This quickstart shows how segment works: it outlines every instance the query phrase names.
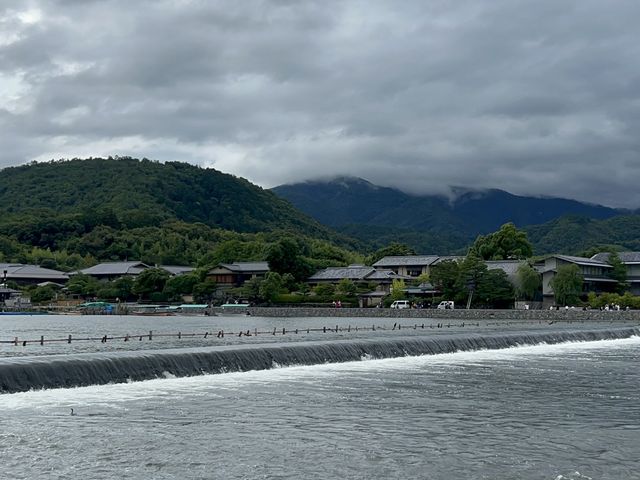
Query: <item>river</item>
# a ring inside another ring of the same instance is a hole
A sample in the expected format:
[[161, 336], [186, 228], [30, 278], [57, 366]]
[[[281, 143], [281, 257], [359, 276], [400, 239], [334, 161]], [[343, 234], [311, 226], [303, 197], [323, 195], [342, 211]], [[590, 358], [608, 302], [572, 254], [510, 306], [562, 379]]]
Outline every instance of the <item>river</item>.
[[[0, 395], [3, 418], [0, 434], [1, 478], [21, 479], [48, 478], [134, 479], [209, 478], [474, 479], [639, 479], [636, 461], [640, 456], [640, 374], [637, 367], [640, 356], [640, 337], [622, 339], [579, 342], [314, 365], [180, 378], [162, 378], [148, 381], [62, 389], [41, 390]], [[140, 318], [32, 317], [0, 319], [2, 339], [71, 332], [85, 334], [176, 330], [176, 322], [184, 332], [203, 328], [233, 330], [239, 318]], [[438, 335], [469, 331], [469, 326], [403, 328], [399, 333], [390, 324], [379, 325], [377, 331], [354, 331], [373, 323], [367, 319], [342, 319], [345, 328], [351, 323], [352, 331], [302, 333], [302, 329], [326, 325], [336, 320], [298, 319], [299, 333], [280, 335], [277, 341], [332, 341], [338, 338], [378, 338], [396, 335]], [[125, 342], [85, 342], [1, 347], [3, 357], [77, 353], [125, 348]], [[162, 347], [201, 347], [208, 339], [164, 337]], [[472, 328], [486, 336], [521, 326], [482, 325]], [[253, 328], [280, 328], [282, 320], [251, 318]], [[157, 348], [156, 340], [129, 341], [126, 348]], [[233, 344], [258, 340], [227, 335], [224, 341]], [[272, 335], [264, 335], [259, 342], [276, 341]], [[531, 325], [532, 330], [553, 328], [547, 325]], [[579, 324], [561, 328], [586, 328]]]

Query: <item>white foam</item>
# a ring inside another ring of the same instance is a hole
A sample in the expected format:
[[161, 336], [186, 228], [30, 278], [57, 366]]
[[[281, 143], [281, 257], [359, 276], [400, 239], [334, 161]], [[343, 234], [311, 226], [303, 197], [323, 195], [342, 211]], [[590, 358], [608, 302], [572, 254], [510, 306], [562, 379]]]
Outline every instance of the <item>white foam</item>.
[[587, 342], [570, 342], [550, 345], [544, 344], [532, 346], [513, 347], [499, 350], [488, 350], [384, 359], [365, 359], [360, 361], [302, 366], [277, 367], [271, 370], [226, 373], [177, 378], [168, 373], [161, 379], [136, 382], [61, 389], [42, 390], [0, 395], [0, 410], [14, 410], [23, 408], [80, 407], [84, 405], [102, 405], [115, 406], [130, 402], [153, 398], [198, 395], [215, 395], [216, 390], [234, 390], [248, 385], [292, 381], [320, 382], [325, 378], [341, 375], [399, 370], [404, 372], [422, 369], [431, 365], [471, 365], [478, 362], [495, 361], [506, 361], [529, 357], [545, 357], [563, 356], [569, 353], [630, 348], [640, 346], [640, 336], [630, 338]]

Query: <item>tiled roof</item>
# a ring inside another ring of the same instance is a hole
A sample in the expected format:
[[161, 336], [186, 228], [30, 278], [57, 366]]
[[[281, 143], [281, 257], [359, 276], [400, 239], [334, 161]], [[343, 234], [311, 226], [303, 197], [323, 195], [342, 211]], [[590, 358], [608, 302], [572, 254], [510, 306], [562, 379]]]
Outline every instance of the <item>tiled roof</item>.
[[438, 259], [432, 264], [434, 265], [438, 264], [444, 261], [459, 261], [464, 260], [465, 256], [440, 256], [442, 257], [438, 257]]
[[358, 266], [352, 266], [348, 267], [330, 267], [317, 272], [309, 278], [309, 281], [318, 281], [323, 280], [327, 281], [344, 279], [357, 280], [362, 280], [375, 271], [374, 267]]
[[259, 272], [269, 272], [269, 267], [268, 262], [235, 262], [231, 263], [225, 263], [218, 265], [227, 269], [234, 272], [244, 273]]
[[[618, 256], [623, 263], [640, 263], [640, 252], [618, 252]], [[606, 252], [602, 252], [595, 255], [590, 259], [604, 262], [608, 262], [609, 257], [610, 253]]]
[[386, 256], [373, 264], [374, 267], [383, 267], [406, 266], [427, 266], [437, 261], [439, 257], [435, 255], [409, 255], [405, 256]]
[[171, 274], [174, 275], [179, 275], [191, 272], [195, 269], [193, 267], [181, 266], [172, 266], [162, 265], [158, 267], [161, 268], [167, 271]]
[[150, 266], [141, 262], [131, 261], [129, 262], [108, 262], [99, 264], [92, 267], [80, 270], [80, 273], [95, 276], [126, 275], [136, 275]]
[[40, 279], [38, 280], [64, 281], [68, 280], [68, 275], [63, 272], [55, 270], [40, 267], [36, 265], [14, 264], [2, 263], [4, 264], [0, 264], [0, 275], [3, 275], [5, 270], [7, 273], [7, 279], [13, 279], [17, 280], [26, 279]]
[[519, 260], [501, 260], [497, 261], [485, 261], [488, 270], [495, 270], [499, 269], [504, 271], [507, 275], [512, 276], [516, 274], [518, 269], [524, 262]]
[[411, 277], [397, 274], [391, 270], [387, 269], [375, 269], [374, 271], [365, 276], [366, 280], [389, 280], [398, 279], [407, 280], [413, 278]]
[[572, 263], [589, 266], [597, 266], [610, 267], [610, 265], [605, 262], [588, 258], [582, 257], [571, 256], [563, 255], [554, 255], [556, 258]]

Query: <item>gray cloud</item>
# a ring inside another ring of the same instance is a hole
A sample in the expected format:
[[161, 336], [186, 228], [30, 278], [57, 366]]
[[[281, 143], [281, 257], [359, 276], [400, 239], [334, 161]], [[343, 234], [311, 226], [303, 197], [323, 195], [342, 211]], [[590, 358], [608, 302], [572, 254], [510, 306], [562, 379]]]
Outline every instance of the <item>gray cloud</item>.
[[376, 183], [419, 192], [445, 193], [451, 185], [478, 188], [501, 188], [514, 193], [568, 197], [615, 206], [640, 207], [640, 134], [640, 40], [636, 23], [640, 8], [636, 1], [538, 0], [363, 2], [318, 1], [314, 2], [265, 1], [205, 2], [182, 0], [110, 1], [14, 0], [0, 7], [0, 142], [2, 166], [60, 157], [123, 155], [192, 162], [242, 176], [264, 186], [334, 175], [357, 175]]

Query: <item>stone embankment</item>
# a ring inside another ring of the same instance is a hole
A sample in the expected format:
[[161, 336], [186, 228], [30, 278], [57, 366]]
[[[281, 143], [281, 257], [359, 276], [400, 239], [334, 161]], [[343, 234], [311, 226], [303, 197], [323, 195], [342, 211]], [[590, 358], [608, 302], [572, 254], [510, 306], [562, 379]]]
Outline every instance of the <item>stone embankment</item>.
[[[408, 318], [451, 319], [471, 321], [493, 319], [497, 320], [538, 321], [572, 320], [579, 321], [627, 321], [640, 323], [640, 310], [623, 311], [577, 310], [510, 310], [464, 309], [448, 310], [426, 309], [409, 309], [351, 308], [294, 308], [272, 307], [251, 307], [246, 310], [252, 315], [266, 317], [292, 318], [297, 317], [352, 317], [391, 318]], [[222, 313], [221, 309], [215, 309], [218, 314]]]

